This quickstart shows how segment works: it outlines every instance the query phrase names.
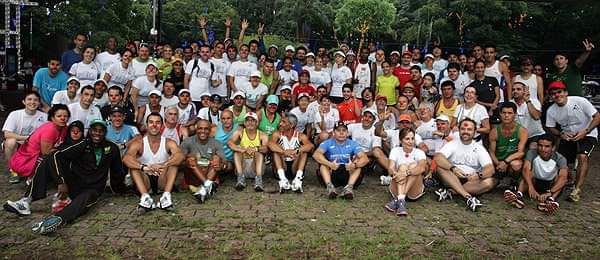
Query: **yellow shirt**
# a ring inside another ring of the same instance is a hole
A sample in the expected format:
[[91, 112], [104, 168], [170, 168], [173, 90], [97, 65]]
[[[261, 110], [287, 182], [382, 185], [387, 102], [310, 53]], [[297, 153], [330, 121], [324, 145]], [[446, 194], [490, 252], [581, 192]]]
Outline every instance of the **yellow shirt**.
[[393, 75], [387, 76], [383, 75], [378, 76], [376, 82], [377, 91], [378, 95], [386, 96], [387, 100], [387, 105], [394, 105], [397, 103], [396, 90], [400, 83], [397, 77]]
[[443, 114], [451, 118], [453, 117], [457, 107], [458, 106], [460, 102], [456, 98], [455, 100], [451, 107], [447, 108], [444, 104], [443, 99], [439, 101], [439, 104], [435, 113], [436, 117], [442, 114]]

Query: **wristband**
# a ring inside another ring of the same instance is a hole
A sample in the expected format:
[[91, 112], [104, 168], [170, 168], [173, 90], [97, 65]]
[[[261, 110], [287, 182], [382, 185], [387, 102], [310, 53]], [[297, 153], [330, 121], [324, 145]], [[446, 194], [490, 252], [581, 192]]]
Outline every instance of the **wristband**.
[[141, 171], [143, 171], [143, 168], [147, 166], [148, 165], [142, 164], [141, 163], [140, 170]]
[[454, 172], [454, 169], [457, 167], [455, 166], [451, 166], [450, 169], [451, 172]]
[[480, 173], [477, 173], [477, 174], [479, 178], [479, 179], [483, 179], [483, 175], [480, 171]]

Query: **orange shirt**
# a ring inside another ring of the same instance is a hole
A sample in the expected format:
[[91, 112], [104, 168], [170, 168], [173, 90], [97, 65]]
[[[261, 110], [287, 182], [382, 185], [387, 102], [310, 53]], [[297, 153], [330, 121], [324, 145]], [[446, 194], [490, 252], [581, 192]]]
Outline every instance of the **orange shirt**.
[[340, 120], [346, 124], [351, 123], [357, 123], [361, 121], [361, 117], [356, 115], [355, 104], [356, 103], [358, 103], [358, 106], [362, 109], [363, 105], [361, 101], [355, 98], [350, 98], [349, 100], [345, 100], [341, 103], [337, 105], [337, 108], [339, 112]]

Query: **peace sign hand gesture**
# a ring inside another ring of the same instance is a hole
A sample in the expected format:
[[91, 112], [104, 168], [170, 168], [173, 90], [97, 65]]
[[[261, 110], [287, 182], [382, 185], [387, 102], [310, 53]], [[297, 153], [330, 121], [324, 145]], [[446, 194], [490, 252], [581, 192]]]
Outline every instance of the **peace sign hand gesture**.
[[241, 28], [242, 30], [246, 30], [248, 28], [249, 24], [248, 20], [247, 19], [243, 19], [241, 23]]
[[584, 44], [585, 50], [585, 51], [590, 52], [595, 48], [594, 44], [590, 41], [588, 39], [584, 39], [584, 41], [582, 41], [583, 46]]
[[200, 16], [199, 19], [199, 24], [201, 29], [202, 29], [206, 28], [207, 22], [207, 18], [204, 16]]

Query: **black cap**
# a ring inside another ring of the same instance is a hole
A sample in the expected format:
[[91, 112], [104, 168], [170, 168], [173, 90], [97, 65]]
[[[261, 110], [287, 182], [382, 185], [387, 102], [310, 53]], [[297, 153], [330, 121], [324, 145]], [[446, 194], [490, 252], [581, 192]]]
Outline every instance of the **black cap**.
[[118, 112], [124, 114], [124, 110], [119, 106], [113, 106], [112, 108], [111, 106], [110, 114], [112, 114]]
[[222, 103], [222, 97], [217, 94], [214, 94], [210, 96], [210, 101], [215, 102]]
[[334, 129], [338, 129], [339, 127], [343, 127], [347, 129], [348, 129], [347, 125], [342, 121], [338, 121], [335, 125]]

